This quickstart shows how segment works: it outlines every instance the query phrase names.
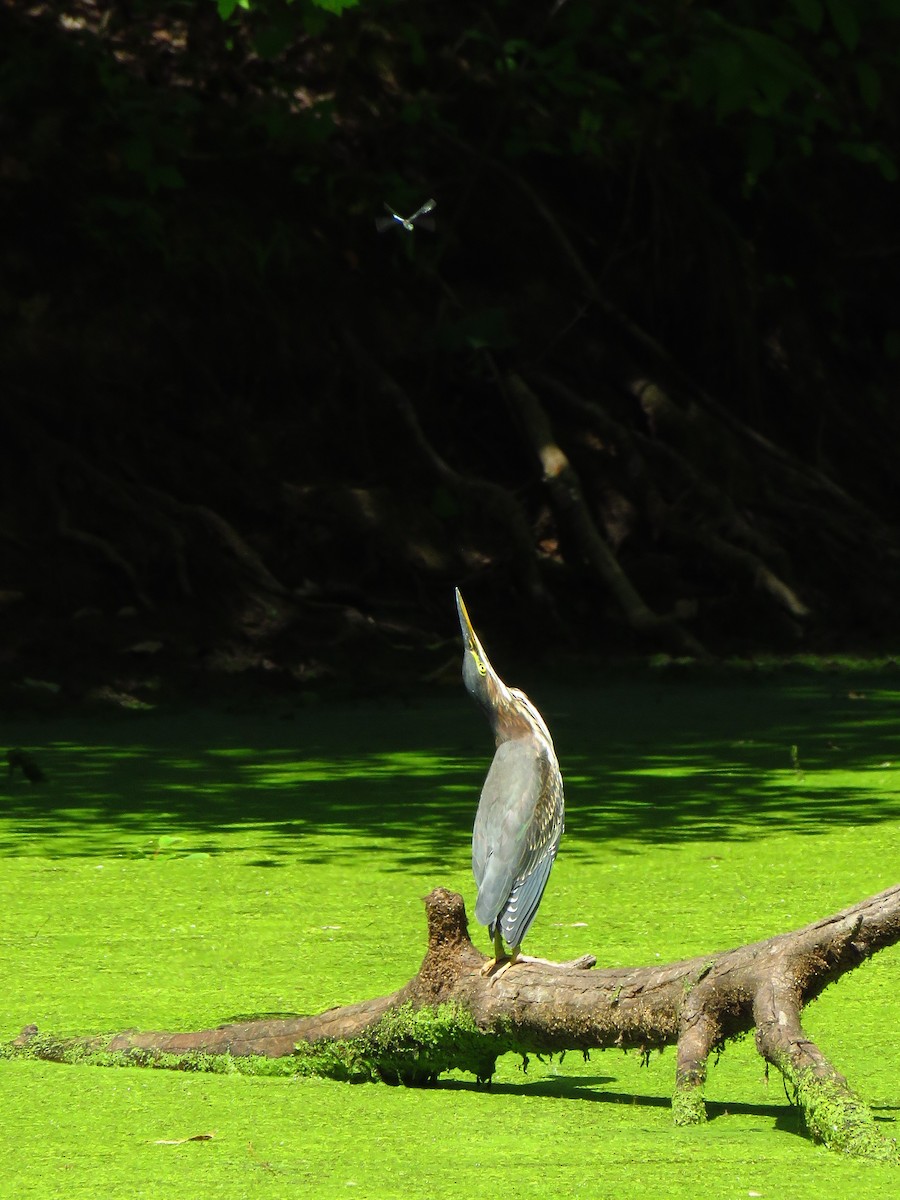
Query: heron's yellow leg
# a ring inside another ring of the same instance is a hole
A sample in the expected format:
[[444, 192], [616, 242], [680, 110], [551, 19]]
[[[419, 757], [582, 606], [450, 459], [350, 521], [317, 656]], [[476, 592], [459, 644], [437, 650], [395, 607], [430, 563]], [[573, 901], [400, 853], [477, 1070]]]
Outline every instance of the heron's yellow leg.
[[[495, 969], [499, 963], [504, 963], [508, 956], [504, 952], [501, 932], [499, 926], [496, 926], [493, 941], [494, 957], [483, 964], [480, 972], [482, 976], [490, 975]], [[517, 946], [512, 953], [515, 954], [518, 950]], [[505, 969], [505, 966], [500, 969]]]
[[492, 975], [491, 980], [492, 984], [508, 971], [510, 967], [520, 961], [520, 945], [513, 946], [507, 958]]

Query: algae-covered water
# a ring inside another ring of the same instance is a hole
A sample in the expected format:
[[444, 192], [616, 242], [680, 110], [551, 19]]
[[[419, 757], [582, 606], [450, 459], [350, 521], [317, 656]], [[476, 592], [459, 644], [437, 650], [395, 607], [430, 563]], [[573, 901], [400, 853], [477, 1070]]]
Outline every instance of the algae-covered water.
[[[478, 793], [492, 750], [489, 731], [460, 689], [437, 699], [220, 714], [187, 713], [4, 722], [0, 747], [26, 746], [46, 772], [48, 783], [33, 787], [18, 773], [0, 783], [0, 1040], [31, 1023], [61, 1036], [142, 1029], [201, 1029], [244, 1014], [306, 1013], [392, 991], [416, 972], [424, 950], [422, 896], [439, 884], [461, 891], [474, 908], [468, 841]], [[728, 1047], [709, 1078], [710, 1124], [685, 1131], [670, 1124], [674, 1051], [650, 1060], [609, 1052], [548, 1063], [505, 1058], [489, 1091], [461, 1074], [428, 1089], [0, 1061], [0, 1196], [229, 1198], [311, 1196], [469, 1198], [482, 1195], [617, 1197], [893, 1197], [900, 1193], [899, 1169], [844, 1160], [809, 1143], [783, 1091], [747, 1042]], [[722, 679], [614, 678], [592, 689], [534, 685], [530, 690], [554, 733], [567, 785], [567, 832], [526, 950], [555, 959], [593, 951], [603, 965], [634, 965], [708, 952], [793, 928], [896, 883], [900, 877], [900, 684], [891, 672], [835, 672]], [[805, 1017], [808, 1030], [893, 1133], [898, 1113], [898, 950], [889, 950], [830, 989]]]

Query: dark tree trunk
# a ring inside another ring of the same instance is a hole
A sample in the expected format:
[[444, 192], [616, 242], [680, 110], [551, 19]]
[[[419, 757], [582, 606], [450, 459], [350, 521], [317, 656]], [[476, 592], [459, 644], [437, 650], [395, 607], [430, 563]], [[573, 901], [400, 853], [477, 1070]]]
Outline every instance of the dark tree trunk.
[[896, 1145], [881, 1134], [869, 1109], [804, 1032], [799, 1017], [804, 1006], [834, 980], [900, 938], [900, 884], [804, 928], [726, 951], [655, 967], [594, 969], [590, 955], [569, 964], [525, 962], [494, 978], [481, 976], [485, 958], [471, 943], [462, 897], [438, 888], [426, 898], [429, 945], [418, 974], [396, 993], [305, 1018], [251, 1021], [193, 1033], [133, 1033], [66, 1041], [42, 1035], [30, 1025], [4, 1053], [71, 1062], [131, 1063], [180, 1068], [273, 1071], [274, 1059], [282, 1062], [285, 1072], [423, 1085], [450, 1067], [470, 1071], [481, 1081], [490, 1080], [498, 1055], [633, 1047], [643, 1054], [673, 1044], [677, 1049], [672, 1113], [677, 1124], [701, 1123], [706, 1117], [702, 1093], [709, 1054], [736, 1036], [753, 1030], [760, 1055], [782, 1073], [815, 1140], [855, 1156], [899, 1161]]

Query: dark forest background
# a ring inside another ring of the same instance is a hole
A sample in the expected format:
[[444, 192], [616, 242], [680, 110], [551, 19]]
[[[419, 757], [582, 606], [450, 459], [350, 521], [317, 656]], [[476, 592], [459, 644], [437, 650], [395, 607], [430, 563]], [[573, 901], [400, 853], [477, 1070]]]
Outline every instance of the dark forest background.
[[[103, 0], [5, 1], [0, 9], [0, 549], [0, 683], [14, 694], [103, 695], [136, 704], [167, 688], [269, 685], [316, 690], [429, 679], [457, 660], [452, 586], [459, 584], [490, 651], [561, 662], [612, 654], [692, 656], [894, 651], [900, 553], [898, 484], [900, 0], [751, 0], [718, 4], [580, 0], [426, 3], [409, 0]], [[375, 231], [385, 201], [404, 214], [435, 197], [436, 232]]]

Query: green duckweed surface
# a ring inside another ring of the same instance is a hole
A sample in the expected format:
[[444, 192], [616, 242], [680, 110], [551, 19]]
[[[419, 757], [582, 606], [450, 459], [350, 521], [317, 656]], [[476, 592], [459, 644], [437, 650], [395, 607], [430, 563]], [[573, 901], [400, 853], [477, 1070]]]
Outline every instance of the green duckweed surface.
[[[309, 1013], [391, 991], [416, 972], [425, 944], [421, 897], [437, 884], [460, 890], [474, 908], [468, 853], [471, 823], [491, 748], [489, 732], [460, 689], [444, 698], [226, 715], [203, 712], [4, 722], [0, 746], [29, 748], [49, 777], [34, 789], [18, 773], [0, 782], [0, 1040], [30, 1023], [62, 1036], [142, 1029], [195, 1029], [253, 1013]], [[527, 1065], [508, 1055], [488, 1091], [460, 1073], [427, 1090], [292, 1079], [0, 1061], [0, 1195], [10, 1196], [233, 1198], [307, 1196], [468, 1198], [496, 1193], [526, 1197], [894, 1197], [900, 1193], [898, 1169], [841, 1159], [806, 1140], [778, 1077], [766, 1082], [761, 1061], [748, 1040], [728, 1048], [710, 1074], [708, 1125], [676, 1130], [670, 1117], [675, 1053], [640, 1059], [611, 1052]], [[567, 783], [567, 832], [527, 950], [560, 959], [591, 950], [606, 965], [646, 963], [713, 951], [800, 925], [896, 883], [900, 877], [900, 682], [891, 672], [858, 670], [724, 679], [613, 678], [595, 688], [528, 687], [551, 725]], [[808, 1030], [894, 1136], [898, 1113], [898, 950], [889, 950], [827, 991], [806, 1015]]]

